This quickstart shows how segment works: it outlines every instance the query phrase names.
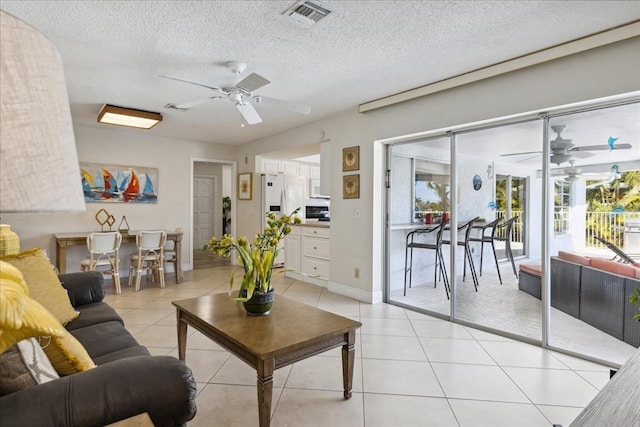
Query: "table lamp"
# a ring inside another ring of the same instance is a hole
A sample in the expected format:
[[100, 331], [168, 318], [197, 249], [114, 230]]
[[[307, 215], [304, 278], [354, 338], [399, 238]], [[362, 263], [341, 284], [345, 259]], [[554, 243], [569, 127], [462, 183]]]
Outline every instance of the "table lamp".
[[[85, 210], [85, 206], [68, 97], [60, 54], [50, 40], [32, 27], [4, 11], [0, 12], [0, 213], [64, 212]], [[6, 223], [0, 226], [0, 254], [19, 252], [19, 241]]]

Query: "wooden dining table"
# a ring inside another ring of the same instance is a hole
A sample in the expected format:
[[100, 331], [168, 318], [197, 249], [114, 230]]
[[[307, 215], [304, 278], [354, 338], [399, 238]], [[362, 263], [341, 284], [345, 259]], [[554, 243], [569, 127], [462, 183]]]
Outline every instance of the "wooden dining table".
[[[81, 245], [86, 246], [86, 238], [92, 232], [75, 232], [71, 233], [59, 233], [55, 234], [56, 244], [56, 266], [60, 274], [66, 273], [66, 254], [68, 246], [76, 246]], [[167, 231], [167, 241], [174, 241], [174, 248], [176, 255], [175, 271], [176, 279], [176, 283], [181, 283], [183, 280], [183, 274], [181, 262], [181, 251], [183, 232], [179, 231]], [[122, 232], [122, 243], [135, 243], [136, 239], [136, 231], [130, 231], [128, 232]]]

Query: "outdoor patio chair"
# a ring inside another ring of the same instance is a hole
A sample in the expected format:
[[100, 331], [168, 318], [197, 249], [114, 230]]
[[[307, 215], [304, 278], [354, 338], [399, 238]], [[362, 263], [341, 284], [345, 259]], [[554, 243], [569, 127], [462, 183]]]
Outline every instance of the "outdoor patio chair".
[[628, 255], [618, 247], [612, 243], [600, 237], [596, 236], [595, 235], [595, 239], [602, 243], [616, 255], [612, 259], [612, 260], [623, 263], [634, 264], [636, 261]]
[[[442, 252], [442, 237], [444, 229], [448, 222], [447, 220], [442, 220], [440, 224], [427, 228], [423, 228], [415, 230], [407, 234], [405, 252], [405, 267], [404, 290], [404, 296], [406, 296], [407, 284], [407, 271], [409, 274], [409, 288], [411, 287], [412, 273], [413, 249], [426, 249], [435, 251], [434, 275], [434, 287], [436, 287], [438, 276], [443, 280], [447, 299], [449, 299], [449, 284]], [[435, 238], [433, 242], [427, 242], [415, 241], [416, 237], [435, 232]]]
[[500, 233], [500, 237], [496, 238], [496, 240], [505, 240], [505, 253], [508, 259], [510, 260], [515, 277], [518, 278], [518, 275], [515, 263], [511, 246], [511, 237], [513, 225], [517, 220], [519, 216], [515, 216], [505, 221], [498, 227], [504, 229], [504, 233]]
[[[489, 243], [491, 246], [497, 271], [499, 279], [500, 285], [502, 282], [501, 275], [495, 247], [496, 231], [501, 219], [499, 218], [483, 226], [480, 230], [480, 234], [477, 236], [473, 236], [473, 235], [469, 237], [469, 243], [481, 243], [480, 262], [479, 275], [482, 276], [483, 261], [484, 247], [484, 243]], [[487, 230], [491, 230], [489, 234], [486, 233]]]
[[[478, 280], [469, 244], [470, 242], [470, 237], [473, 225], [473, 223], [479, 219], [479, 217], [475, 217], [469, 221], [459, 226], [458, 227], [458, 233], [464, 231], [464, 239], [456, 242], [457, 246], [464, 246], [463, 274], [463, 282], [466, 277], [466, 266], [468, 261], [475, 289], [477, 291], [478, 284]], [[443, 244], [447, 245], [451, 245], [451, 240], [443, 240]]]

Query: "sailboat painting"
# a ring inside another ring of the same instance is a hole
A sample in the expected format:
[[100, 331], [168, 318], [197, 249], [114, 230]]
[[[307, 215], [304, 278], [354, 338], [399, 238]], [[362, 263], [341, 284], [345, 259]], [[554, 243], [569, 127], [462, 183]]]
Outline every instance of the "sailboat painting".
[[158, 177], [159, 173], [157, 168], [130, 166], [107, 165], [80, 162], [80, 177], [84, 192], [85, 202], [133, 203], [157, 203], [158, 185]]

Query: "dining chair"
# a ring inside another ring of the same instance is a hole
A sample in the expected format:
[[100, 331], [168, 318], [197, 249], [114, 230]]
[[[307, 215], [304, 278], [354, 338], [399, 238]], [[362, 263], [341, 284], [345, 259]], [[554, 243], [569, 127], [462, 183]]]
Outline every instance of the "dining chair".
[[134, 268], [136, 269], [135, 286], [135, 291], [139, 291], [140, 287], [141, 275], [143, 268], [147, 271], [147, 281], [151, 275], [159, 277], [160, 285], [161, 289], [165, 287], [164, 267], [164, 246], [166, 242], [166, 231], [138, 231], [136, 237], [137, 253], [131, 255], [129, 269], [129, 287], [132, 282], [132, 275]]
[[[409, 288], [411, 287], [412, 275], [413, 248], [420, 249], [434, 250], [435, 255], [434, 272], [434, 286], [435, 288], [438, 280], [438, 273], [443, 281], [447, 298], [449, 300], [449, 284], [442, 252], [442, 238], [444, 229], [448, 222], [447, 220], [443, 220], [438, 224], [428, 228], [423, 228], [417, 229], [408, 233], [406, 238], [405, 257], [404, 297], [406, 296], [407, 284], [407, 272], [409, 275]], [[435, 238], [433, 242], [425, 242], [416, 240], [417, 237], [435, 233]]]
[[[119, 274], [119, 250], [122, 240], [122, 235], [117, 232], [99, 232], [91, 233], [86, 237], [86, 242], [89, 253], [89, 257], [81, 260], [81, 271], [99, 271], [104, 274], [111, 275], [117, 295], [121, 293], [121, 288]], [[97, 270], [103, 267], [107, 267], [107, 270]]]
[[[475, 290], [477, 291], [478, 285], [478, 280], [469, 243], [470, 238], [473, 225], [480, 217], [476, 217], [458, 226], [458, 235], [463, 234], [463, 239], [456, 242], [456, 245], [464, 247], [463, 270], [463, 282], [466, 278], [466, 267], [468, 261], [469, 267], [474, 285]], [[451, 240], [443, 240], [442, 244], [451, 245]]]
[[[176, 275], [176, 280], [178, 280], [177, 274], [177, 254], [175, 248], [176, 243], [174, 241], [171, 247], [165, 247], [164, 252], [164, 264], [169, 264], [167, 263], [173, 264], [173, 270]], [[175, 230], [176, 232], [181, 233], [183, 228], [177, 227]]]
[[511, 238], [513, 226], [517, 220], [519, 216], [515, 216], [511, 218], [506, 220], [499, 225], [499, 228], [504, 229], [504, 231], [497, 234], [500, 236], [495, 239], [498, 240], [505, 240], [505, 253], [508, 259], [510, 260], [515, 277], [518, 278], [518, 274], [516, 268], [511, 246]]
[[[502, 284], [501, 275], [495, 247], [496, 230], [502, 219], [498, 218], [480, 228], [480, 233], [476, 236], [471, 235], [469, 238], [469, 243], [481, 243], [480, 261], [479, 276], [482, 276], [484, 245], [486, 243], [490, 244], [492, 249], [500, 284]], [[491, 231], [487, 235], [487, 230]]]

